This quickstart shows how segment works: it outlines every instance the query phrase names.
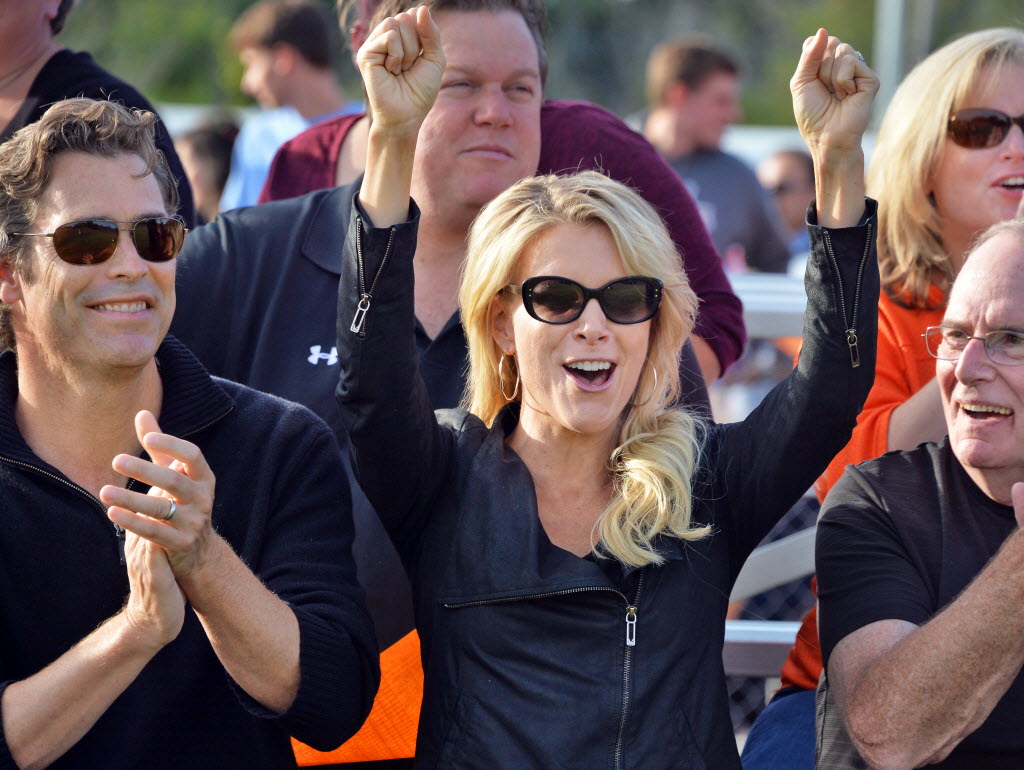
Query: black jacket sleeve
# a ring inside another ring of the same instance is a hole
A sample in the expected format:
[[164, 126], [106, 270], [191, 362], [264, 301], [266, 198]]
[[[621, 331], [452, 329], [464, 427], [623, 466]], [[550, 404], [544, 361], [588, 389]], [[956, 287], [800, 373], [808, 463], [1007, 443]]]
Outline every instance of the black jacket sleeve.
[[748, 555], [783, 514], [806, 492], [838, 451], [849, 441], [858, 414], [874, 381], [879, 283], [875, 245], [877, 203], [868, 199], [864, 217], [856, 227], [832, 229], [809, 224], [811, 251], [805, 279], [808, 301], [804, 318], [803, 345], [797, 366], [742, 423], [716, 427], [708, 444], [711, 460], [715, 525], [729, 534], [733, 578]]
[[377, 230], [361, 211], [355, 198], [347, 233], [338, 296], [338, 357], [341, 369], [336, 395], [343, 425], [349, 434], [352, 464], [360, 485], [380, 517], [403, 560], [408, 564], [434, 500], [449, 483], [455, 434], [437, 424], [427, 389], [419, 372], [414, 333], [415, 326], [413, 258], [420, 211], [412, 202], [409, 222]]

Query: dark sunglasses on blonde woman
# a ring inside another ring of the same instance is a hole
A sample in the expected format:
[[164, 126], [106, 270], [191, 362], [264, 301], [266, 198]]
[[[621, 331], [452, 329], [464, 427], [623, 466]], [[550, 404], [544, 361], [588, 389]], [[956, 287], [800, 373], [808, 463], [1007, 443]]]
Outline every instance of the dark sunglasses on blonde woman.
[[120, 231], [128, 232], [140, 258], [152, 262], [165, 262], [175, 258], [180, 250], [187, 230], [182, 220], [176, 217], [146, 217], [130, 222], [119, 222], [101, 219], [78, 220], [58, 226], [52, 233], [9, 233], [13, 236], [51, 237], [56, 255], [63, 261], [75, 265], [95, 265], [109, 260], [116, 251]]
[[663, 284], [659, 279], [642, 276], [632, 276], [614, 280], [596, 289], [590, 289], [570, 279], [554, 276], [541, 276], [528, 279], [520, 286], [511, 284], [504, 287], [502, 292], [520, 295], [527, 313], [536, 320], [551, 324], [566, 324], [580, 318], [589, 300], [595, 297], [608, 320], [621, 324], [631, 324], [643, 322], [653, 317], [657, 312], [661, 301]]
[[971, 108], [957, 111], [950, 116], [948, 123], [948, 133], [953, 142], [960, 146], [971, 149], [988, 148], [997, 146], [1003, 142], [1014, 124], [1019, 126], [1024, 132], [1024, 115], [1013, 117], [999, 110], [983, 108]]

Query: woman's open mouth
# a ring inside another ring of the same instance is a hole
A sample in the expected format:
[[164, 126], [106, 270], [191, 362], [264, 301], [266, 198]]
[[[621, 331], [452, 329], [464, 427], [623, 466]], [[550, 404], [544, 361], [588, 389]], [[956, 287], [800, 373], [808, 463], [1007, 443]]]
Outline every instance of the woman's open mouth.
[[603, 388], [610, 380], [616, 365], [608, 361], [576, 361], [565, 365], [563, 367], [575, 383], [585, 390], [598, 390]]

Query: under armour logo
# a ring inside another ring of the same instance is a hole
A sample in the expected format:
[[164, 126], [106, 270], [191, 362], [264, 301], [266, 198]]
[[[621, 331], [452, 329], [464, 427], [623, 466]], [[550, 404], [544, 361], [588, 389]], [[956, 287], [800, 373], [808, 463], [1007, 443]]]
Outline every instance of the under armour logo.
[[317, 365], [320, 360], [325, 360], [328, 366], [332, 366], [338, 363], [337, 347], [332, 347], [330, 353], [323, 353], [320, 345], [315, 345], [310, 347], [310, 355], [307, 360], [313, 365]]

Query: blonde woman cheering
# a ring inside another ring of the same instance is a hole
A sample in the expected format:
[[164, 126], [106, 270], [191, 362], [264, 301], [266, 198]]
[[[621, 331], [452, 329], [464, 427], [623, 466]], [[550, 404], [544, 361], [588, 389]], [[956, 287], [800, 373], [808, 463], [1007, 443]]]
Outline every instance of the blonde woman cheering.
[[676, 357], [692, 328], [696, 305], [670, 240], [656, 212], [631, 190], [596, 173], [525, 179], [488, 203], [472, 228], [459, 298], [471, 356], [465, 409], [433, 413], [415, 364], [413, 261], [418, 210], [409, 197], [418, 130], [433, 131], [456, 99], [479, 133], [454, 162], [479, 171], [501, 163], [503, 96], [537, 80], [528, 70], [511, 82], [493, 82], [486, 69], [445, 71], [439, 31], [424, 8], [383, 21], [358, 54], [373, 119], [365, 180], [355, 203], [339, 291], [339, 404], [349, 428], [359, 480], [382, 518], [411, 576], [426, 677], [416, 761], [426, 767], [740, 767], [727, 709], [721, 655], [728, 591], [748, 553], [846, 442], [872, 378], [878, 278], [873, 256], [873, 203], [865, 207], [860, 140], [877, 80], [854, 51], [822, 31], [806, 42], [793, 84], [798, 119], [817, 162], [818, 188], [804, 348], [797, 370], [742, 424], [715, 427], [673, 405], [678, 388]]

